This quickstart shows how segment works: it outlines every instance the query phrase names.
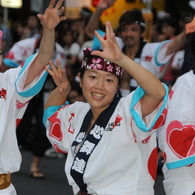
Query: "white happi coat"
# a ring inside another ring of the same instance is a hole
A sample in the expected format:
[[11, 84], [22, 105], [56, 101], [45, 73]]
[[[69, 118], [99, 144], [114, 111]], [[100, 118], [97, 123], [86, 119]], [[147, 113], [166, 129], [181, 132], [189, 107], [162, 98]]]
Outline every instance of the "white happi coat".
[[[134, 58], [134, 61], [141, 65], [141, 66], [145, 68], [155, 76], [159, 79], [160, 79], [161, 75], [162, 74], [166, 64], [169, 63], [174, 54], [174, 53], [167, 55], [166, 54], [167, 49], [170, 43], [170, 41], [164, 41], [162, 42], [150, 43], [146, 43], [143, 48], [141, 54], [140, 58]], [[131, 86], [136, 87], [138, 86], [137, 82], [133, 79], [131, 79]]]
[[0, 174], [4, 174], [11, 173], [18, 171], [20, 167], [21, 161], [21, 155], [18, 147], [16, 135], [16, 125], [21, 119], [24, 113], [28, 103], [31, 98], [39, 92], [42, 87], [46, 77], [46, 72], [44, 71], [43, 73], [24, 89], [22, 89], [29, 67], [32, 62], [37, 55], [32, 55], [26, 62], [22, 68], [20, 67], [8, 70], [4, 73], [0, 73]]
[[[17, 65], [20, 65], [24, 63], [28, 57], [29, 57], [38, 51], [39, 45], [38, 47], [37, 43], [39, 39], [35, 38], [28, 38], [23, 40], [22, 40], [15, 43], [6, 56], [3, 61], [9, 63], [9, 61], [11, 61]], [[60, 46], [56, 41], [55, 46], [55, 48], [53, 58], [53, 60], [58, 59], [64, 68], [66, 63], [65, 52], [62, 46]]]
[[159, 135], [159, 145], [160, 149], [164, 152], [165, 164], [163, 168], [163, 172], [165, 177], [164, 183], [165, 189], [167, 195], [184, 195], [191, 195], [195, 190], [195, 139], [195, 95], [194, 91], [195, 85], [195, 76], [193, 71], [189, 71], [189, 72], [179, 77], [173, 87], [170, 93], [169, 97], [168, 106], [168, 110], [165, 125], [161, 129]]
[[[83, 179], [87, 186], [88, 193], [95, 195], [131, 195], [150, 195], [154, 194], [153, 186], [154, 182], [157, 162], [157, 156], [156, 135], [153, 127], [165, 106], [167, 95], [161, 105], [152, 113], [146, 117], [146, 124], [142, 121], [140, 105], [140, 99], [145, 92], [140, 87], [126, 97], [120, 99], [104, 131], [101, 139], [89, 158], [83, 177]], [[75, 151], [72, 147], [72, 144], [78, 134], [86, 114], [89, 110], [91, 106], [87, 103], [77, 102], [75, 104], [46, 108], [44, 115], [44, 122], [47, 128], [47, 136], [54, 147], [57, 151], [68, 152], [68, 155], [66, 161], [65, 170], [70, 186], [71, 184], [75, 195], [79, 192], [79, 188], [71, 176], [70, 171], [75, 155]], [[83, 152], [90, 153], [92, 149], [90, 143], [84, 142], [84, 144], [81, 148]], [[96, 136], [103, 131], [97, 127], [97, 126], [89, 132]], [[80, 171], [82, 171], [82, 162], [78, 162], [78, 164], [74, 164], [74, 167]]]

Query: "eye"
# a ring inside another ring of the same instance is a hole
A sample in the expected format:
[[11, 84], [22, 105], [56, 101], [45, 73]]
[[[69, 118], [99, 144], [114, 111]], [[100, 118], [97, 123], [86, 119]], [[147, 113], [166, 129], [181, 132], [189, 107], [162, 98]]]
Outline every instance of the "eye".
[[92, 79], [96, 79], [96, 76], [94, 75], [90, 75], [89, 78]]
[[124, 27], [122, 27], [122, 32], [127, 32], [128, 30], [128, 28]]
[[107, 82], [111, 83], [115, 82], [111, 79], [106, 79]]
[[139, 27], [134, 27], [133, 26], [132, 31], [137, 32], [140, 30]]

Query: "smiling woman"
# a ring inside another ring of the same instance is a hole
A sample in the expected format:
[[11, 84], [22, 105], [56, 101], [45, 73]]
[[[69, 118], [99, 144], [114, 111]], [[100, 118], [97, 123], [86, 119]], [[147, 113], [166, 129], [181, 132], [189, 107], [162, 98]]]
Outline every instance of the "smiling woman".
[[[68, 152], [65, 168], [66, 173], [69, 183], [73, 187], [74, 195], [107, 194], [113, 195], [118, 194], [128, 195], [131, 194], [141, 194], [150, 195], [154, 193], [153, 187], [156, 169], [157, 161], [156, 138], [153, 127], [165, 106], [167, 95], [167, 88], [162, 85], [160, 81], [145, 69], [123, 54], [116, 41], [111, 25], [108, 21], [106, 24], [106, 40], [96, 32], [97, 37], [103, 47], [103, 51], [86, 49], [84, 51], [84, 57], [79, 76], [81, 86], [86, 102], [76, 102], [69, 105], [66, 101], [68, 95], [70, 91], [70, 85], [67, 78], [57, 60], [57, 67], [50, 63], [51, 69], [46, 68], [49, 73], [53, 78], [57, 87], [50, 95], [45, 105], [44, 122], [47, 128], [47, 135], [50, 141], [56, 150], [62, 152]], [[122, 98], [118, 94], [119, 82], [124, 68], [141, 86], [127, 96]], [[150, 159], [156, 159], [156, 165], [154, 160]]]

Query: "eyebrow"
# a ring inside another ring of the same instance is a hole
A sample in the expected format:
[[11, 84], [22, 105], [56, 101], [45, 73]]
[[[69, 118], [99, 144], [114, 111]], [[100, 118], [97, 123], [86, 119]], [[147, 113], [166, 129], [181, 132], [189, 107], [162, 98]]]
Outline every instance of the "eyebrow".
[[106, 73], [108, 73], [104, 75], [107, 76], [111, 76], [115, 77], [115, 75], [111, 73], [101, 70], [92, 69], [88, 69], [89, 74], [91, 72], [93, 72], [97, 74], [99, 73], [96, 71], [101, 71]]

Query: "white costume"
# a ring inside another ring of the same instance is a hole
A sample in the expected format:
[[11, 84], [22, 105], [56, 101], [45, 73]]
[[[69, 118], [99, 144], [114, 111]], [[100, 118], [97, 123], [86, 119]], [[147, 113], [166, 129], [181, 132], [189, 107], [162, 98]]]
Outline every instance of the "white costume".
[[[87, 136], [82, 132], [80, 130], [87, 113], [90, 109], [90, 105], [87, 103], [79, 102], [69, 105], [50, 107], [45, 110], [44, 117], [44, 122], [47, 128], [47, 134], [50, 141], [57, 151], [68, 152], [65, 168], [65, 170], [69, 183], [72, 187], [75, 195], [79, 192], [79, 188], [71, 174], [71, 170], [78, 172], [83, 174], [83, 180], [86, 185], [87, 183], [87, 190], [89, 194], [98, 195], [131, 195], [150, 195], [154, 194], [153, 185], [156, 174], [157, 156], [156, 136], [152, 128], [164, 108], [167, 97], [167, 95], [161, 105], [152, 113], [146, 117], [146, 125], [142, 120], [139, 101], [145, 92], [140, 87], [126, 97], [120, 99], [106, 125], [105, 129], [95, 123], [95, 125]], [[88, 161], [80, 159], [76, 156], [78, 153], [83, 154], [89, 157]], [[94, 145], [90, 140], [88, 136], [91, 136], [99, 141], [97, 145]], [[81, 144], [73, 146], [77, 142]]]
[[[32, 55], [26, 62], [22, 68], [20, 67], [8, 70], [4, 73], [0, 73], [0, 109], [1, 107], [0, 121], [0, 174], [4, 174], [13, 173], [19, 170], [21, 162], [21, 155], [18, 147], [16, 135], [16, 125], [21, 119], [24, 113], [28, 103], [30, 99], [40, 91], [47, 75], [45, 71], [30, 84], [24, 89], [23, 88], [24, 81], [26, 77], [28, 69], [30, 65], [34, 59], [36, 55]], [[11, 188], [15, 191], [12, 185], [8, 189], [0, 190], [0, 194], [9, 194], [11, 195], [16, 193], [9, 193], [9, 189]]]
[[195, 81], [195, 74], [191, 71], [183, 75], [178, 78], [171, 91], [169, 97], [168, 106], [168, 110], [165, 125], [160, 129], [159, 138], [159, 145], [160, 149], [164, 152], [165, 163], [163, 168], [163, 172], [165, 177], [164, 183], [165, 189], [167, 195], [192, 195], [195, 191], [195, 140], [195, 95], [194, 91]]
[[[39, 47], [40, 41], [40, 39], [34, 38], [29, 38], [22, 40], [14, 44], [12, 48], [11, 48], [6, 56], [3, 61], [5, 62], [3, 63], [16, 63], [16, 65], [20, 65], [24, 63], [28, 57], [32, 55], [37, 52]], [[63, 67], [65, 67], [66, 62], [64, 49], [56, 42], [55, 45], [55, 47], [53, 59], [59, 59], [62, 66]]]
[[[40, 39], [36, 38], [28, 38], [23, 40], [22, 40], [14, 44], [12, 48], [11, 48], [6, 56], [3, 60], [4, 63], [9, 65], [10, 64], [13, 66], [17, 67], [17, 66], [22, 64], [25, 63], [26, 59], [35, 53], [38, 52], [40, 41]], [[52, 59], [55, 63], [56, 58], [57, 59], [59, 60], [62, 67], [63, 68], [65, 67], [66, 63], [66, 55], [63, 47], [61, 46], [56, 42], [55, 43], [55, 47], [54, 54]], [[50, 80], [47, 79], [44, 86], [45, 92], [44, 90], [43, 98], [44, 102], [46, 100], [48, 96], [55, 87], [55, 86], [51, 80], [49, 79]]]

